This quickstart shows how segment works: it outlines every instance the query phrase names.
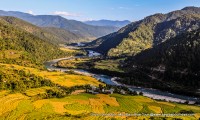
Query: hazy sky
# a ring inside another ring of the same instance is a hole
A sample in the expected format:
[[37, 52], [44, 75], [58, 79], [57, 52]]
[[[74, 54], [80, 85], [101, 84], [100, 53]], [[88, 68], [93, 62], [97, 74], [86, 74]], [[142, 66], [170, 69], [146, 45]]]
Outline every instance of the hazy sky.
[[46, 14], [53, 14], [60, 15], [66, 18], [70, 19], [83, 20], [81, 21], [88, 20], [97, 20], [101, 19], [120, 20], [128, 20], [133, 21], [141, 19], [145, 17], [146, 16], [156, 13], [165, 13], [169, 12], [173, 10], [181, 9], [187, 6], [195, 6], [200, 7], [200, 0], [0, 0], [0, 9], [2, 10], [13, 11], [19, 11], [26, 12], [37, 15]]

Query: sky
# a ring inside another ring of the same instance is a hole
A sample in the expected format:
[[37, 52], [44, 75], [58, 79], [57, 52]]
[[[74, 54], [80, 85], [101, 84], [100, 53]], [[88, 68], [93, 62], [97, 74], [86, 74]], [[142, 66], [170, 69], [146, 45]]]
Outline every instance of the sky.
[[1, 10], [12, 11], [19, 11], [29, 13], [35, 15], [59, 15], [64, 17], [68, 19], [73, 19], [82, 21], [91, 20], [98, 20], [102, 19], [115, 20], [127, 20], [134, 21], [142, 19], [147, 16], [157, 13], [166, 13], [172, 11], [181, 9], [187, 6], [193, 6], [200, 7], [200, 0], [0, 0], [0, 8]]

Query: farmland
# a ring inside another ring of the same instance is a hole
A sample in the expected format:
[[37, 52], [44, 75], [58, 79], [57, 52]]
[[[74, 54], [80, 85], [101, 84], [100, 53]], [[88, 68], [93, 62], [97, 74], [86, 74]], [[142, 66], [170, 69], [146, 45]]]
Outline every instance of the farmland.
[[62, 67], [73, 69], [79, 68], [82, 69], [92, 69], [104, 71], [106, 70], [106, 71], [122, 73], [124, 72], [122, 68], [119, 65], [121, 60], [122, 61], [125, 59], [118, 59], [114, 60], [110, 59], [106, 60], [101, 60], [89, 58], [75, 58], [77, 59], [63, 60], [58, 62], [57, 65], [57, 66]]
[[20, 66], [16, 65], [6, 64], [0, 64], [4, 69], [4, 71], [7, 71], [22, 70], [28, 73], [34, 74], [38, 76], [43, 77], [43, 78], [48, 79], [54, 83], [58, 84], [62, 86], [70, 87], [78, 85], [83, 85], [90, 84], [96, 86], [97, 86], [102, 83], [99, 82], [94, 78], [87, 76], [74, 74], [70, 74], [59, 72], [60, 71], [51, 72], [43, 70], [41, 70], [33, 68]]
[[[194, 115], [196, 116], [186, 117], [183, 119], [197, 119], [199, 116], [200, 107], [188, 105], [173, 103], [169, 103], [160, 101], [156, 101], [146, 97], [140, 96], [126, 96], [117, 94], [107, 95], [103, 94], [93, 95], [84, 93], [76, 95], [70, 95], [63, 98], [42, 99], [38, 100], [32, 100], [30, 96], [27, 96], [19, 93], [7, 94], [5, 92], [5, 96], [0, 97], [1, 104], [0, 115], [0, 119], [58, 119], [97, 119], [102, 119], [106, 118], [102, 116], [91, 116], [91, 113], [99, 114], [108, 113], [116, 114], [123, 113], [163, 113], [167, 114], [168, 113], [178, 113], [182, 110], [190, 110], [197, 114]], [[148, 117], [127, 117], [127, 119], [140, 118], [150, 118]], [[119, 116], [115, 119], [121, 119], [126, 118], [126, 116]], [[31, 92], [41, 92], [37, 89], [32, 89]], [[183, 118], [180, 115], [175, 118]], [[111, 117], [105, 117], [108, 119], [111, 119]], [[30, 90], [26, 91], [30, 93]]]
[[[112, 116], [102, 116], [102, 114], [114, 114], [116, 119], [137, 119], [150, 118], [150, 116], [131, 116], [119, 115], [122, 114], [145, 114], [153, 113], [157, 114], [186, 113], [195, 113], [194, 116], [176, 116], [176, 118], [192, 119], [196, 119], [200, 117], [200, 107], [191, 105], [182, 104], [159, 101], [153, 100], [149, 98], [142, 96], [135, 96], [115, 94], [108, 95], [106, 94], [96, 94], [96, 95], [84, 93], [84, 90], [77, 91], [77, 94], [70, 94], [60, 98], [55, 97], [49, 98], [38, 97], [38, 95], [42, 95], [47, 93], [47, 91], [54, 88], [54, 86], [41, 86], [37, 88], [28, 88], [23, 91], [13, 91], [8, 89], [0, 91], [0, 119], [81, 119], [85, 120], [92, 119], [112, 119]], [[56, 84], [67, 87], [73, 87], [73, 86], [90, 84], [96, 86], [102, 84], [95, 79], [91, 77], [78, 74], [66, 73], [61, 72], [57, 71], [50, 72], [43, 69], [39, 69], [9, 64], [0, 64], [2, 73], [9, 72], [8, 76], [14, 76], [9, 79], [15, 80], [15, 78], [24, 79], [23, 77], [28, 77], [32, 74], [47, 79]], [[24, 76], [15, 75], [16, 72], [20, 74], [20, 71], [24, 71]], [[163, 117], [156, 117], [161, 119]], [[171, 119], [170, 115], [168, 118]]]

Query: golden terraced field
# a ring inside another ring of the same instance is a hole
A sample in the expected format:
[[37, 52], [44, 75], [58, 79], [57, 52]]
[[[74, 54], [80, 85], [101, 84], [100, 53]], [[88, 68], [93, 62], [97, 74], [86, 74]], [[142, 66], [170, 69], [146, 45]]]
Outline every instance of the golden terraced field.
[[[194, 106], [190, 106], [181, 104], [171, 103], [156, 101], [146, 97], [140, 96], [126, 96], [117, 94], [109, 95], [102, 94], [94, 95], [84, 93], [76, 95], [70, 95], [64, 98], [55, 98], [49, 99], [33, 100], [29, 97], [19, 93], [10, 94], [6, 94], [0, 97], [0, 119], [46, 119], [81, 119], [85, 120], [96, 119], [111, 119], [112, 117], [99, 116], [104, 113], [111, 113], [115, 114], [124, 113], [122, 114], [129, 113], [145, 113], [145, 111], [149, 113], [177, 113], [181, 110], [185, 109], [186, 110], [191, 110], [195, 112], [195, 116], [187, 117], [181, 117], [179, 116], [175, 118], [183, 118], [187, 120], [194, 119], [194, 120], [198, 118], [200, 114], [200, 107]], [[136, 117], [116, 116], [116, 119], [135, 119], [150, 118], [148, 117]], [[35, 90], [36, 93], [41, 91], [36, 89], [32, 89], [32, 93]], [[93, 116], [95, 112], [97, 116]], [[30, 90], [26, 91], [30, 93]], [[171, 119], [171, 117], [168, 118]]]
[[33, 68], [20, 66], [17, 65], [3, 64], [0, 63], [1, 66], [5, 66], [3, 67], [8, 70], [8, 71], [12, 69], [12, 70], [14, 69], [19, 70], [23, 70], [27, 72], [29, 72], [38, 76], [40, 76], [44, 78], [48, 79], [55, 83], [63, 86], [70, 87], [78, 85], [83, 85], [90, 84], [96, 86], [103, 83], [98, 82], [95, 78], [93, 78], [88, 76], [80, 75], [70, 74], [59, 72], [51, 72], [43, 70], [41, 70]]
[[[45, 91], [52, 88], [50, 87], [41, 87], [39, 88], [35, 88], [29, 89], [24, 92], [19, 93], [15, 93], [11, 91], [3, 90], [5, 91], [0, 91], [0, 119], [11, 120], [24, 120], [46, 119], [50, 120], [71, 119], [75, 120], [78, 119], [85, 120], [108, 119], [112, 120], [113, 116], [103, 116], [103, 114], [113, 114], [118, 115], [114, 117], [115, 118], [120, 120], [123, 119], [141, 119], [145, 118], [149, 120], [150, 116], [146, 117], [141, 117], [120, 115], [120, 114], [149, 113], [161, 114], [172, 113], [178, 113], [182, 110], [192, 111], [195, 113], [194, 116], [189, 116], [185, 117], [181, 116], [177, 116], [176, 118], [182, 118], [185, 120], [198, 119], [200, 116], [200, 107], [196, 106], [174, 103], [165, 102], [153, 100], [149, 98], [141, 96], [132, 96], [115, 94], [109, 95], [103, 94], [99, 94], [95, 95], [83, 93], [73, 94], [67, 96], [63, 98], [57, 98], [45, 99], [34, 97], [40, 94], [47, 92]], [[68, 87], [71, 87], [77, 85], [81, 85], [90, 84], [98, 86], [101, 83], [91, 77], [80, 75], [58, 72], [50, 72], [33, 68], [25, 67], [20, 66], [16, 65], [0, 64], [6, 71], [13, 70], [22, 70], [50, 80], [55, 83]], [[172, 117], [168, 117], [168, 119], [172, 119]]]

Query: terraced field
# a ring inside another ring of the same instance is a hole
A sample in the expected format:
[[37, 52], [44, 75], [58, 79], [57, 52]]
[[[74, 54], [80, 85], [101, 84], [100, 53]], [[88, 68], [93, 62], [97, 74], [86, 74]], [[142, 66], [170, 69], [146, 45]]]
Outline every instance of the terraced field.
[[70, 55], [82, 54], [86, 54], [87, 53], [82, 50], [78, 49], [73, 49], [67, 48], [64, 46], [60, 48], [61, 50], [66, 52]]
[[89, 67], [85, 64], [88, 62], [90, 62], [90, 58], [75, 58], [77, 59], [63, 60], [58, 62], [57, 65], [57, 66], [62, 67], [68, 68], [71, 69], [83, 68], [84, 69]]
[[[194, 116], [185, 116], [187, 117], [180, 116], [176, 116], [176, 118], [182, 118], [187, 120], [200, 118], [200, 107], [196, 106], [181, 104], [165, 102], [153, 100], [149, 98], [141, 96], [132, 96], [115, 94], [109, 95], [103, 94], [99, 94], [95, 95], [83, 93], [73, 94], [67, 96], [63, 98], [58, 98], [44, 99], [36, 96], [39, 94], [44, 94], [47, 90], [52, 88], [50, 87], [42, 87], [38, 88], [30, 88], [20, 93], [14, 93], [13, 91], [7, 90], [0, 91], [0, 119], [11, 120], [22, 120], [43, 119], [47, 119], [49, 120], [54, 119], [74, 119], [72, 120], [80, 119], [85, 120], [108, 119], [112, 119], [113, 116], [105, 116], [102, 114], [113, 114], [118, 115], [113, 118], [120, 119], [141, 119], [145, 118], [149, 120], [150, 116], [146, 117], [136, 116], [126, 116], [121, 114], [132, 114], [136, 113], [140, 114], [145, 113], [156, 113], [158, 114], [179, 113], [182, 111], [191, 111], [195, 113]], [[77, 85], [81, 85], [90, 84], [97, 86], [98, 84], [102, 84], [93, 78], [86, 76], [81, 75], [58, 72], [53, 72], [15, 65], [0, 64], [6, 71], [22, 70], [35, 75], [48, 79], [57, 84], [69, 87]], [[172, 119], [172, 116], [167, 118]]]
[[[182, 110], [191, 110], [196, 113], [195, 116], [188, 117], [190, 116], [184, 117], [178, 116], [175, 118], [183, 118], [187, 120], [194, 119], [194, 120], [200, 117], [200, 107], [195, 106], [172, 103], [162, 102], [153, 100], [149, 98], [141, 96], [126, 96], [117, 94], [109, 95], [102, 94], [94, 95], [84, 93], [76, 95], [70, 95], [64, 98], [55, 98], [49, 99], [33, 100], [29, 97], [25, 95], [18, 93], [14, 94], [8, 94], [0, 97], [0, 119], [40, 119], [81, 119], [85, 120], [92, 119], [111, 119], [112, 117], [107, 116], [103, 116], [100, 114], [109, 113], [116, 114], [123, 113], [121, 114], [132, 113], [146, 113], [144, 112], [151, 113], [178, 113]], [[151, 118], [149, 117], [137, 117], [117, 116], [116, 119], [136, 119]], [[32, 91], [36, 93], [41, 91], [38, 89], [33, 89], [26, 92]], [[172, 116], [167, 118], [172, 119]]]
[[29, 73], [36, 74], [34, 75], [40, 76], [44, 78], [48, 79], [55, 83], [63, 86], [70, 87], [78, 85], [83, 85], [90, 84], [96, 86], [103, 83], [98, 82], [95, 78], [93, 78], [88, 76], [80, 75], [70, 74], [59, 72], [51, 72], [37, 69], [33, 68], [26, 67], [15, 65], [5, 64], [1, 64], [0, 62], [0, 65], [4, 67], [5, 69], [9, 71], [10, 70], [21, 70], [25, 71]]
[[30, 97], [35, 96], [39, 94], [42, 94], [47, 92], [45, 91], [51, 88], [49, 87], [42, 87], [40, 88], [36, 88], [28, 90], [26, 90], [25, 94]]
[[11, 94], [4, 96], [3, 95], [0, 99], [0, 115], [7, 114], [5, 113], [10, 112], [14, 110], [18, 106], [21, 101], [28, 99], [28, 97], [22, 95], [22, 94], [16, 93], [18, 94]]

